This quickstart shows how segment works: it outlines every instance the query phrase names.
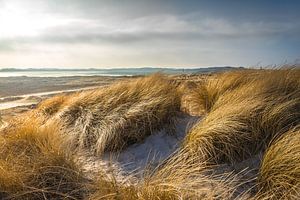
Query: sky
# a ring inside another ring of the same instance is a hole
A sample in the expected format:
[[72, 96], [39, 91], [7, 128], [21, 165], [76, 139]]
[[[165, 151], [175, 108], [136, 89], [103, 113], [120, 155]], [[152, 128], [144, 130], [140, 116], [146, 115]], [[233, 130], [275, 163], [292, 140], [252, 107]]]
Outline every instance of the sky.
[[300, 0], [225, 0], [220, 1], [208, 0], [70, 0], [0, 0], [0, 68], [13, 67], [23, 68], [32, 67], [42, 68], [47, 67], [78, 68], [94, 67], [98, 68], [129, 67], [196, 67], [219, 66], [246, 66], [250, 67], [299, 62], [300, 56]]

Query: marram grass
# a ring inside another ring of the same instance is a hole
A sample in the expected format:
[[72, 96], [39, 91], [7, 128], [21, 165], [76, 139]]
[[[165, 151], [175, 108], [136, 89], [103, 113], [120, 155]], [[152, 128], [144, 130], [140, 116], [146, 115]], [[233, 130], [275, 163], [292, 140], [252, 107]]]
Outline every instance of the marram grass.
[[[184, 145], [190, 152], [195, 153], [204, 160], [209, 159], [217, 163], [240, 161], [265, 150], [272, 138], [285, 132], [300, 123], [300, 70], [294, 70], [257, 70], [229, 72], [215, 75], [204, 83], [191, 94], [194, 95], [196, 90], [199, 94], [193, 97], [195, 102], [199, 98], [199, 107], [203, 109], [206, 113], [203, 118], [190, 132], [185, 139]], [[205, 91], [200, 89], [207, 86]]]
[[117, 83], [107, 87], [91, 91], [83, 92], [64, 97], [63, 96], [48, 100], [40, 105], [38, 109], [48, 119], [52, 118], [63, 122], [65, 130], [73, 137], [74, 145], [86, 149], [101, 155], [104, 151], [116, 151], [135, 143], [143, 141], [146, 137], [156, 131], [173, 124], [173, 121], [180, 109], [180, 93], [176, 86], [167, 77], [157, 74], [151, 76]]
[[[300, 70], [242, 70], [213, 75], [202, 81], [191, 90], [176, 86], [169, 78], [158, 74], [121, 82], [99, 89], [54, 97], [42, 102], [37, 109], [21, 115], [9, 122], [7, 126], [0, 131], [0, 198], [15, 199], [89, 199], [93, 200], [104, 199], [144, 200], [217, 199], [230, 199], [250, 197], [252, 194], [238, 190], [238, 185], [233, 174], [221, 174], [217, 176], [211, 171], [210, 164], [234, 163], [249, 158], [258, 153], [266, 151], [259, 172], [257, 183], [257, 194], [252, 198], [263, 199], [297, 199], [299, 195], [299, 163], [300, 79]], [[157, 168], [145, 172], [143, 176], [135, 177], [131, 174], [120, 181], [113, 171], [104, 173], [101, 168], [98, 176], [92, 178], [84, 173], [82, 167], [77, 161], [77, 153], [74, 149], [95, 153], [99, 160], [104, 152], [121, 151], [129, 145], [142, 142], [146, 137], [159, 130], [170, 128], [181, 107], [182, 92], [190, 95], [195, 112], [201, 113], [202, 119], [189, 131], [182, 144], [182, 149], [160, 164]]]
[[39, 128], [34, 120], [29, 119], [20, 126], [10, 130], [6, 130], [5, 134], [1, 132], [0, 139], [0, 195], [1, 199], [7, 198], [8, 199], [73, 199], [82, 198], [85, 194], [85, 187], [86, 181], [79, 167], [74, 161], [74, 157], [67, 148], [69, 146], [64, 142], [65, 138], [60, 135], [57, 124], [47, 127]]
[[168, 161], [161, 166], [159, 166], [153, 171], [148, 173], [146, 172], [139, 180], [132, 183], [125, 181], [119, 181], [113, 176], [108, 177], [106, 174], [101, 173], [95, 181], [91, 190], [92, 192], [89, 199], [93, 200], [106, 199], [112, 200], [116, 199], [129, 200], [178, 200], [185, 199], [183, 200], [212, 199], [228, 199], [234, 197], [235, 187], [236, 183], [233, 177], [231, 177], [227, 174], [223, 174], [220, 176], [208, 175], [207, 171], [203, 163], [199, 163], [192, 158], [185, 157], [183, 161], [182, 155], [178, 154], [175, 156], [171, 157]]
[[289, 131], [279, 138], [274, 141], [265, 154], [260, 168], [260, 172], [258, 181], [258, 185], [260, 189], [260, 193], [262, 193], [261, 197], [267, 197], [271, 199], [296, 199], [300, 198], [300, 129], [298, 129]]

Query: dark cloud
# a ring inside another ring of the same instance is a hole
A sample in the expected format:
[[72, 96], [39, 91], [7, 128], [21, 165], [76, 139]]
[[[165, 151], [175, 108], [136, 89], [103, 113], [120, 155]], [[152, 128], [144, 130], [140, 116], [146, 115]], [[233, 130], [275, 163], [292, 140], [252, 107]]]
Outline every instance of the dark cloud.
[[187, 1], [177, 0], [121, 0], [123, 1], [113, 0], [108, 1], [104, 0], [52, 0], [47, 2], [47, 6], [53, 12], [59, 12], [83, 15], [87, 17], [109, 16], [113, 18], [116, 17], [127, 18], [136, 18], [141, 16], [145, 16], [163, 14], [183, 15], [187, 13], [201, 13], [202, 16], [219, 17], [237, 21], [245, 21], [243, 20], [252, 21], [282, 21], [294, 19], [300, 16], [299, 10], [300, 2], [296, 0], [275, 0], [271, 1], [265, 0], [238, 1], [226, 0], [221, 1], [211, 0], [191, 0]]
[[[164, 23], [164, 17], [153, 20], [151, 17], [143, 20], [137, 23], [133, 21], [126, 21], [127, 25], [120, 27], [117, 25], [106, 27], [101, 26], [101, 22], [95, 20], [91, 25], [90, 21], [85, 22], [71, 23], [67, 25], [49, 28], [41, 35], [34, 37], [27, 37], [15, 38], [11, 41], [25, 42], [32, 43], [36, 42], [63, 43], [108, 43], [117, 44], [145, 42], [149, 41], [150, 42], [157, 41], [161, 42], [166, 41], [193, 41], [212, 40], [216, 41], [229, 40], [234, 40], [265, 39], [279, 37], [299, 38], [300, 30], [300, 23], [299, 21], [284, 23], [279, 22], [263, 23], [247, 23], [238, 24], [223, 20], [213, 19], [193, 21], [185, 21], [174, 18], [175, 20]], [[148, 26], [143, 24], [148, 22]]]

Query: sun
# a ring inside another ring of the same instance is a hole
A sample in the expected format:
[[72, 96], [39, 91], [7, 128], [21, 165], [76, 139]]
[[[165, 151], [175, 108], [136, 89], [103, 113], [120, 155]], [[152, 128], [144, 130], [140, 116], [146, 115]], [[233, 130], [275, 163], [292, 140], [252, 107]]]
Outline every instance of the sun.
[[25, 37], [32, 37], [36, 36], [40, 34], [48, 28], [61, 25], [67, 21], [56, 16], [51, 15], [42, 12], [42, 10], [36, 7], [35, 8], [27, 6], [23, 4], [17, 3], [12, 1], [12, 2], [7, 3], [0, 7], [0, 38], [20, 37], [24, 36]]
[[28, 13], [27, 13], [25, 9], [16, 4], [7, 4], [1, 9], [0, 16], [0, 33], [2, 37], [10, 37], [19, 36], [36, 35], [38, 32], [38, 24], [37, 24], [35, 19]]

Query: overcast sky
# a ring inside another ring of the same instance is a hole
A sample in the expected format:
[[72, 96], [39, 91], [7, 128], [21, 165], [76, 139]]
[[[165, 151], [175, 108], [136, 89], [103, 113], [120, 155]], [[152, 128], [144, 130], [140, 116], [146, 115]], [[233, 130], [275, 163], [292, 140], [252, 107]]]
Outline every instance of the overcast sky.
[[223, 0], [217, 1], [209, 0], [205, 1], [197, 0], [100, 0], [0, 0], [0, 68], [9, 67], [75, 67], [79, 68], [90, 67], [143, 67], [147, 66], [168, 67], [178, 67], [231, 66], [249, 66], [275, 64], [299, 61], [300, 55], [300, 1], [294, 0]]

